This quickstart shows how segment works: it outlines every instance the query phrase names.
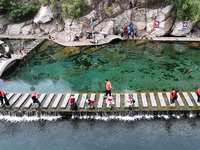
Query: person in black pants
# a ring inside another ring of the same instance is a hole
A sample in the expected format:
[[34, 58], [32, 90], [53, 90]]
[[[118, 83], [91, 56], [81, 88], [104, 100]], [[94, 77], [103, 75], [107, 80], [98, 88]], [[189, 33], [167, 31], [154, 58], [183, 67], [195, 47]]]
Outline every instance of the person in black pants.
[[38, 104], [40, 108], [41, 104], [38, 99], [38, 97], [36, 93], [33, 93], [31, 96], [32, 99], [34, 104], [37, 103], [38, 103]]
[[6, 98], [6, 94], [4, 92], [0, 91], [0, 97], [1, 105], [3, 105], [4, 103], [3, 102], [3, 98], [5, 100], [5, 105], [8, 106], [10, 106], [8, 99]]

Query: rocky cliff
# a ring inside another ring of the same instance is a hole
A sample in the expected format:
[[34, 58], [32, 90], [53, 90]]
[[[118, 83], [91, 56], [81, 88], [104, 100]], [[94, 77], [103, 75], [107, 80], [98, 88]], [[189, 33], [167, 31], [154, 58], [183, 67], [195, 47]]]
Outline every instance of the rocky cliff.
[[[189, 26], [185, 29], [183, 29], [183, 22], [178, 21], [172, 15], [174, 7], [166, 3], [163, 5], [159, 5], [150, 8], [144, 0], [84, 0], [89, 7], [88, 13], [79, 18], [75, 20], [65, 18], [61, 19], [54, 19], [52, 10], [50, 6], [42, 6], [39, 11], [37, 15], [31, 20], [25, 22], [14, 24], [10, 24], [10, 22], [1, 16], [0, 19], [0, 23], [4, 25], [5, 30], [4, 34], [11, 34], [9, 35], [18, 34], [27, 35], [32, 34], [36, 34], [40, 35], [45, 34], [51, 34], [56, 37], [62, 37], [62, 40], [68, 41], [72, 41], [77, 34], [79, 36], [86, 33], [87, 31], [91, 31], [91, 27], [90, 23], [92, 19], [94, 23], [94, 31], [98, 40], [103, 39], [107, 35], [112, 34], [116, 32], [121, 28], [123, 28], [132, 24], [134, 28], [138, 29], [139, 36], [145, 37], [176, 36], [199, 37], [200, 29], [200, 23], [194, 24], [192, 20], [187, 20]], [[153, 24], [156, 21], [160, 21], [159, 28], [154, 28]]]

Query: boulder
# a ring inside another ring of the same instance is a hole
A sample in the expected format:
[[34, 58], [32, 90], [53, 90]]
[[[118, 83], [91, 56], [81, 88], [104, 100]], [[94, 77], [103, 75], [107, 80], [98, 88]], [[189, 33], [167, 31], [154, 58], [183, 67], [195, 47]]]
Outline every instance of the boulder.
[[103, 22], [99, 24], [96, 26], [95, 25], [94, 31], [102, 34], [108, 35], [113, 34], [114, 21], [113, 23], [113, 21], [109, 21], [107, 22]]
[[72, 19], [65, 19], [64, 22], [65, 22], [65, 26], [64, 30], [67, 32], [80, 32], [80, 30], [82, 26], [82, 22], [80, 21], [78, 20], [80, 19], [75, 20], [74, 19], [72, 23]]
[[173, 5], [169, 5], [167, 6], [161, 10], [162, 14], [164, 14], [166, 18], [170, 17], [172, 12], [174, 8], [174, 6]]
[[126, 10], [130, 9], [134, 7], [137, 1], [138, 0], [120, 0], [116, 1], [118, 2], [122, 9]]
[[41, 32], [40, 28], [36, 28], [34, 31], [35, 35], [36, 34], [42, 33]]
[[190, 31], [191, 33], [192, 27], [193, 29], [194, 24], [191, 20], [189, 21], [188, 22], [188, 27], [185, 29], [183, 29], [183, 22], [176, 20], [174, 26], [173, 25], [173, 30], [171, 34], [171, 35], [176, 36], [186, 36]]
[[47, 28], [49, 31], [52, 26], [52, 23], [47, 23], [45, 24], [40, 24], [39, 26], [42, 31], [45, 31]]
[[153, 30], [154, 31], [150, 32], [149, 37], [153, 37], [157, 36], [161, 37], [159, 36], [165, 36], [163, 35], [169, 34], [169, 32], [172, 27], [175, 20], [173, 17], [168, 18], [166, 21], [160, 23], [159, 28], [153, 28]]
[[121, 14], [116, 17], [111, 19], [112, 22], [113, 20], [114, 24], [114, 28], [124, 28], [125, 26], [129, 26], [131, 24], [132, 20], [131, 21], [132, 17], [132, 12], [134, 11], [130, 10], [126, 10], [125, 12]]
[[8, 18], [4, 17], [4, 15], [0, 15], [0, 24], [4, 25], [3, 26], [7, 25], [11, 23]]
[[199, 38], [200, 36], [200, 30], [196, 30], [192, 33], [191, 37], [192, 35], [192, 38]]
[[26, 24], [24, 23], [20, 23], [18, 24], [11, 24], [7, 26], [6, 32], [7, 34], [16, 35], [20, 34], [22, 30], [22, 27]]
[[25, 35], [31, 34], [33, 29], [33, 25], [31, 23], [30, 25], [24, 26], [22, 29], [22, 34]]
[[53, 14], [51, 10], [51, 7], [49, 6], [42, 6], [39, 11], [37, 15], [36, 15], [34, 19], [34, 23], [38, 23], [36, 24], [42, 23], [46, 23], [50, 21], [51, 21], [52, 17], [53, 19]]
[[137, 30], [145, 30], [147, 25], [147, 23], [145, 22], [134, 22], [133, 24], [133, 28], [137, 28]]

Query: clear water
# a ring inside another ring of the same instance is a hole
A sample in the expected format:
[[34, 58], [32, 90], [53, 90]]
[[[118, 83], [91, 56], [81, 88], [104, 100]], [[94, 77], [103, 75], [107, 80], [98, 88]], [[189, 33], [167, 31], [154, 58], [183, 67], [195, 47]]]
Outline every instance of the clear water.
[[183, 118], [178, 120], [176, 119], [162, 120], [164, 119], [144, 120], [127, 122], [121, 121], [112, 121], [82, 120], [63, 120], [51, 121], [23, 122], [13, 123], [2, 121], [0, 121], [0, 140], [1, 150], [24, 150], [31, 149], [42, 150], [46, 149], [51, 150], [64, 150], [62, 149], [71, 150], [100, 150], [104, 149], [113, 150], [129, 149], [146, 150], [190, 150], [188, 149], [198, 150], [200, 145], [199, 141], [200, 135], [200, 122], [199, 118], [195, 118], [187, 119]]
[[[103, 92], [105, 89], [105, 79], [110, 79], [113, 88], [112, 92], [149, 91], [161, 91], [165, 90], [169, 91], [174, 88], [184, 91], [196, 90], [200, 85], [199, 79], [200, 73], [200, 48], [189, 48], [187, 43], [168, 43], [164, 42], [154, 43], [149, 42], [137, 45], [137, 44], [131, 41], [126, 42], [121, 42], [117, 44], [112, 44], [96, 47], [86, 47], [74, 48], [72, 47], [67, 50], [63, 47], [55, 44], [44, 43], [43, 48], [39, 49], [36, 55], [28, 61], [24, 61], [24, 66], [19, 67], [16, 72], [0, 80], [0, 89], [5, 91], [22, 92], [30, 92], [34, 91], [39, 92]], [[72, 49], [77, 52], [77, 55], [71, 56], [67, 51]], [[152, 44], [156, 44], [156, 49], [152, 49]]]

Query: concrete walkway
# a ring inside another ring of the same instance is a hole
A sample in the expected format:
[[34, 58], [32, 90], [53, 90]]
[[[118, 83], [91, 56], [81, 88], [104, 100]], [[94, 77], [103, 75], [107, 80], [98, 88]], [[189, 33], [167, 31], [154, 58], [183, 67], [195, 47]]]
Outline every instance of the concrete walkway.
[[[127, 38], [121, 38], [121, 36], [115, 35], [110, 35], [105, 38], [101, 40], [99, 40], [97, 44], [92, 44], [89, 39], [82, 39], [79, 41], [72, 42], [66, 41], [64, 37], [60, 36], [55, 36], [55, 39], [52, 41], [54, 42], [64, 46], [85, 46], [102, 45], [107, 44], [111, 42], [112, 40], [117, 39], [123, 40], [127, 40]], [[193, 42], [200, 42], [200, 38], [196, 38], [180, 37], [152, 37], [154, 38], [148, 37], [149, 40], [158, 41], [175, 41], [180, 42], [178, 41]], [[44, 39], [48, 40], [48, 35], [13, 35], [1, 34], [0, 37], [0, 39]], [[141, 37], [139, 37], [134, 40], [141, 40]], [[54, 35], [56, 35], [55, 33]]]
[[[78, 107], [79, 107], [78, 113], [84, 113], [86, 114], [98, 112], [126, 112], [128, 111], [141, 113], [146, 112], [158, 113], [166, 112], [164, 113], [174, 112], [178, 112], [191, 113], [191, 111], [198, 112], [200, 107], [200, 103], [197, 101], [197, 97], [196, 92], [186, 91], [180, 91], [178, 94], [178, 99], [174, 104], [170, 104], [170, 92], [166, 92], [160, 91], [162, 92], [144, 92], [122, 93], [112, 93], [113, 100], [114, 102], [113, 107], [115, 108], [111, 109], [111, 105], [106, 103], [106, 97], [104, 97], [104, 93], [38, 93], [38, 97], [41, 104], [40, 112], [47, 112], [51, 113], [56, 112], [62, 115], [72, 115], [72, 112], [68, 103], [69, 97], [73, 94]], [[0, 107], [0, 111], [8, 111], [6, 112], [19, 111], [25, 113], [30, 112], [35, 108], [31, 104], [32, 102], [31, 93], [14, 93], [10, 92], [12, 93], [7, 93], [7, 97], [10, 103], [10, 108], [5, 108]], [[128, 98], [132, 98], [135, 100], [134, 109], [130, 109], [127, 103]], [[86, 99], [91, 99], [95, 101], [95, 108], [90, 108], [86, 102]]]

